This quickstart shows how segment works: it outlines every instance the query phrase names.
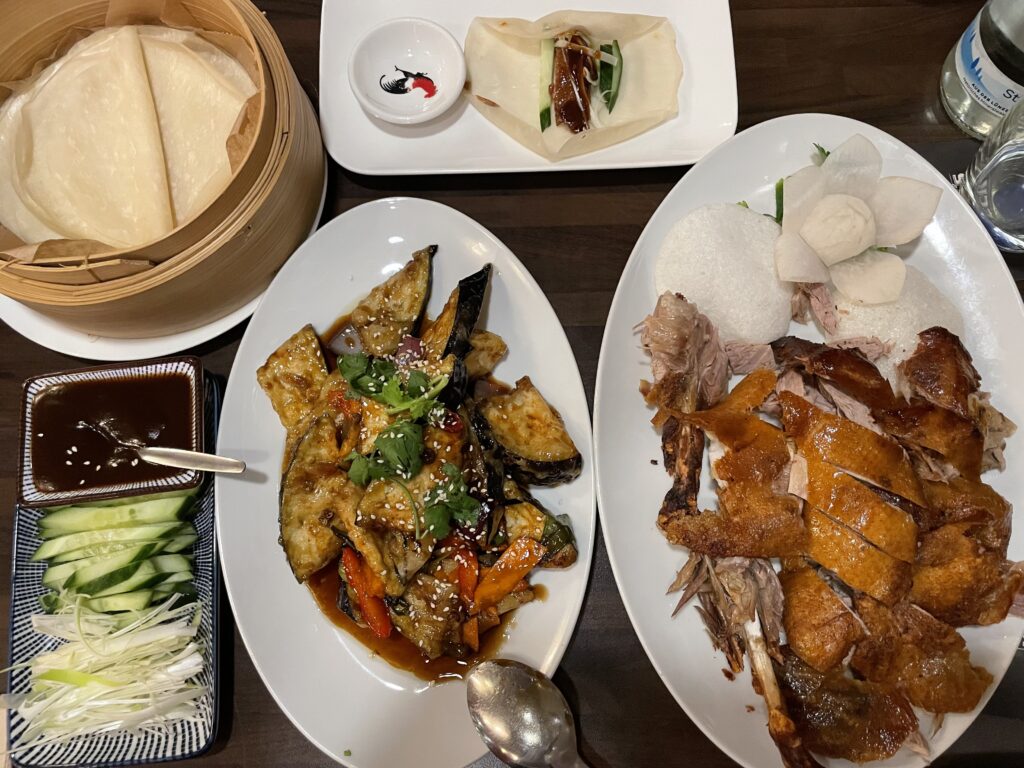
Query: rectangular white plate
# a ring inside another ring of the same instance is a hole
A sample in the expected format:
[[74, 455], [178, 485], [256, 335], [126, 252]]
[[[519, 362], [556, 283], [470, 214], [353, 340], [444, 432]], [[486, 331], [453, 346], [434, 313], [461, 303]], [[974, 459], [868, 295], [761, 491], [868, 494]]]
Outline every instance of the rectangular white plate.
[[[736, 78], [728, 0], [589, 0], [583, 5], [564, 0], [429, 0], [389, 0], [385, 2], [325, 0], [322, 13], [320, 49], [320, 116], [326, 148], [339, 164], [359, 174], [384, 175], [581, 170], [684, 165], [693, 163], [734, 133], [737, 120]], [[506, 16], [535, 19], [555, 11], [576, 8], [667, 17], [675, 28], [684, 71], [679, 93], [679, 116], [636, 138], [593, 153], [553, 163], [529, 151], [486, 120], [463, 99], [444, 116], [422, 125], [397, 126], [372, 118], [363, 111], [349, 87], [347, 71], [350, 54], [357, 41], [374, 26], [386, 20], [406, 16], [427, 18], [447, 28], [459, 41], [463, 41], [474, 16]]]

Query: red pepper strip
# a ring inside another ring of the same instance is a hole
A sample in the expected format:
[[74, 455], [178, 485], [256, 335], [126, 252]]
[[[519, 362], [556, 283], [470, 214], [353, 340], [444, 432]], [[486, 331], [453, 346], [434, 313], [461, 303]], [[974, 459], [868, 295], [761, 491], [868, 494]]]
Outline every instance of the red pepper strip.
[[359, 610], [364, 620], [375, 635], [382, 639], [390, 636], [393, 628], [387, 606], [383, 599], [383, 585], [370, 570], [360, 555], [353, 548], [345, 547], [342, 553], [342, 563], [347, 581], [354, 591]]

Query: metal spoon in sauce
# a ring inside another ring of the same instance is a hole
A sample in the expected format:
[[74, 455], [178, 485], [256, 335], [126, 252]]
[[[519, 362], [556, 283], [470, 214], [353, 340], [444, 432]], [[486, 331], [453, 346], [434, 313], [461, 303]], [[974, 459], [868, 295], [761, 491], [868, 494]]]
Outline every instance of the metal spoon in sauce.
[[243, 472], [246, 468], [245, 462], [237, 459], [182, 449], [158, 447], [139, 446], [134, 448], [139, 458], [153, 464], [184, 469], [190, 469], [209, 472], [230, 473], [236, 474]]
[[147, 446], [137, 439], [122, 437], [107, 423], [102, 420], [96, 424], [80, 420], [78, 427], [96, 432], [112, 442], [117, 444], [134, 453], [141, 459], [152, 464], [177, 468], [211, 472], [232, 473], [242, 473], [246, 468], [245, 462], [237, 459], [183, 449], [154, 446]]
[[492, 753], [506, 763], [523, 768], [588, 768], [577, 753], [574, 719], [567, 703], [560, 691], [548, 678], [535, 669], [515, 661], [501, 659], [480, 662], [466, 674], [468, 708], [472, 719], [482, 739]]

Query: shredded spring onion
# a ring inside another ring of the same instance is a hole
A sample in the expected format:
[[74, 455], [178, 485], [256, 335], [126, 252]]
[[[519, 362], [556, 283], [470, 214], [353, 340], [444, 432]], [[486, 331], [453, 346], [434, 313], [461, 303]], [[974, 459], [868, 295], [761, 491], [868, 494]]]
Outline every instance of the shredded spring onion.
[[40, 654], [19, 668], [30, 668], [31, 686], [29, 693], [0, 695], [0, 706], [14, 708], [28, 724], [12, 753], [49, 743], [66, 743], [80, 736], [139, 728], [161, 728], [178, 719], [198, 720], [203, 711], [212, 705], [208, 689], [193, 679], [204, 669], [204, 648], [196, 639], [202, 609], [198, 603], [178, 605], [176, 595], [148, 611], [131, 614], [109, 615], [92, 611], [74, 602], [56, 614], [32, 616], [33, 629], [38, 633], [65, 641], [52, 651]]
[[599, 49], [574, 43], [565, 38], [560, 38], [555, 40], [554, 47], [559, 48], [566, 48], [584, 53], [594, 60], [605, 62], [613, 66], [618, 63], [618, 58], [610, 53], [604, 52]]

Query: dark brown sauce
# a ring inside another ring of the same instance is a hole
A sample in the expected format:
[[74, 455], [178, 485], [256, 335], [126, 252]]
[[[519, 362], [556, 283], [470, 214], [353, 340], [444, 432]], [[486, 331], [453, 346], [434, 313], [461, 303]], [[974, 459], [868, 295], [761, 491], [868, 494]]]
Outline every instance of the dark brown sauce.
[[[367, 628], [361, 627], [339, 609], [336, 602], [341, 583], [335, 562], [313, 575], [308, 581], [307, 585], [322, 613], [336, 625], [357, 639], [375, 655], [379, 656], [393, 666], [410, 672], [422, 680], [438, 682], [464, 678], [465, 673], [477, 662], [496, 657], [507, 635], [515, 610], [503, 616], [499, 625], [483, 635], [479, 652], [465, 659], [442, 657], [432, 661], [425, 658], [418, 648], [409, 640], [396, 631], [387, 639], [378, 638]], [[542, 599], [548, 593], [539, 585], [534, 587], [538, 599]]]
[[76, 381], [51, 386], [38, 395], [33, 402], [31, 448], [33, 480], [39, 489], [51, 492], [82, 490], [131, 482], [144, 482], [176, 476], [181, 470], [155, 465], [139, 460], [134, 450], [122, 443], [189, 449], [193, 448], [192, 421], [192, 392], [189, 378], [179, 373], [154, 376]]

